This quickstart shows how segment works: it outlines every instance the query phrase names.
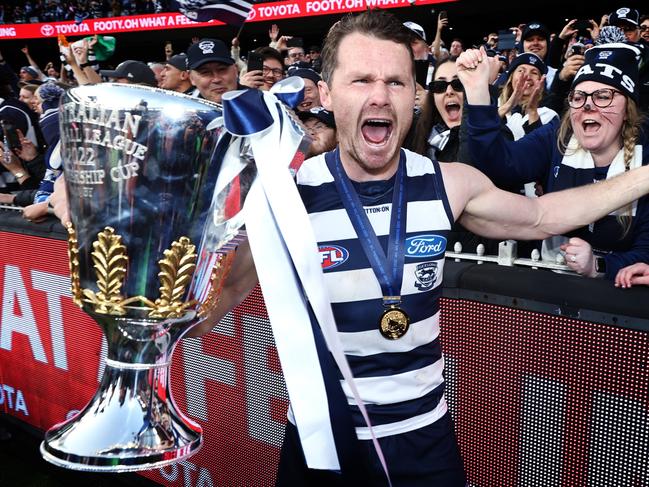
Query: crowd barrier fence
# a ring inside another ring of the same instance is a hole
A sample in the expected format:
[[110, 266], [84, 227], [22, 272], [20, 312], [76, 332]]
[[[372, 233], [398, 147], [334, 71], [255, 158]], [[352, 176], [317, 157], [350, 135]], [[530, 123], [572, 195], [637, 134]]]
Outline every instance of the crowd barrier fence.
[[[610, 282], [556, 274], [548, 271], [447, 261], [442, 312], [442, 344], [446, 360], [447, 395], [471, 486], [649, 486], [649, 289], [616, 290]], [[0, 210], [0, 411], [43, 432], [83, 407], [95, 391], [100, 378], [105, 347], [98, 326], [71, 302], [64, 228], [52, 220], [38, 226], [23, 221], [16, 212]], [[169, 486], [272, 486], [283, 436], [288, 400], [261, 293], [258, 288], [206, 336], [182, 340], [173, 357], [172, 390], [180, 409], [204, 426], [205, 444], [198, 454], [178, 464], [142, 473], [154, 483]]]

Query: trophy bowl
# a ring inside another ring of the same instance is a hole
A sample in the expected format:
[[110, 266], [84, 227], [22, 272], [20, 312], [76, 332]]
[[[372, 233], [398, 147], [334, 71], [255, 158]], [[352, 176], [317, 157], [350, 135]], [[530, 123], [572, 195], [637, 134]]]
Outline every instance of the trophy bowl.
[[[193, 455], [202, 445], [202, 428], [178, 410], [171, 395], [169, 366], [174, 347], [191, 326], [199, 322], [217, 302], [220, 286], [234, 255], [234, 249], [242, 237], [239, 210], [254, 175], [254, 164], [247, 160], [240, 140], [227, 133], [219, 122], [221, 106], [187, 96], [144, 86], [106, 83], [73, 88], [64, 95], [60, 106], [61, 148], [72, 223], [67, 230], [73, 300], [100, 325], [107, 341], [105, 371], [95, 396], [77, 415], [48, 429], [40, 448], [44, 458], [53, 464], [74, 470], [124, 472], [157, 468]], [[226, 159], [239, 165], [231, 181], [217, 184]]]

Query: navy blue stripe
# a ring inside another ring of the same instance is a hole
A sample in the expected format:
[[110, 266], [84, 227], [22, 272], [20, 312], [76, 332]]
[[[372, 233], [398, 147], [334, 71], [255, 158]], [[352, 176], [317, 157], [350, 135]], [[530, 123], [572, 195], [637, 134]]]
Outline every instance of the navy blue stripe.
[[[335, 186], [334, 182], [327, 182], [317, 186], [298, 185], [299, 191], [308, 213], [342, 209], [344, 208]], [[425, 175], [409, 177], [408, 184], [408, 193], [407, 198], [408, 202], [430, 201], [430, 188], [440, 186], [439, 177], [434, 174], [425, 174]], [[392, 203], [392, 191], [388, 191], [377, 196], [368, 197], [361, 193], [359, 195], [364, 206], [374, 206]], [[436, 198], [442, 200], [447, 208], [448, 202], [445, 193], [442, 188], [440, 197]], [[363, 185], [369, 183], [355, 183], [354, 187], [362, 190]], [[435, 192], [440, 193], [439, 188]], [[451, 217], [448, 221], [453, 221]]]
[[302, 200], [304, 203], [308, 213], [312, 213], [338, 209], [342, 209], [343, 207], [334, 184], [333, 181], [316, 186], [298, 185], [298, 190]]
[[416, 348], [406, 353], [384, 353], [361, 357], [348, 355], [347, 359], [354, 372], [354, 377], [361, 378], [366, 377], [379, 377], [408, 372], [430, 366], [442, 358], [442, 354], [439, 337], [429, 343]]
[[436, 198], [442, 201], [447, 214], [448, 219], [452, 227], [454, 222], [454, 218], [443, 182], [443, 179], [439, 162], [435, 159], [432, 161], [435, 169], [435, 174], [433, 178], [434, 184], [434, 189], [436, 196]]
[[[365, 406], [373, 426], [392, 423], [433, 411], [437, 406], [442, 398], [445, 387], [444, 382], [426, 395], [422, 397], [407, 401], [389, 404], [378, 405], [374, 404], [366, 404]], [[355, 405], [351, 405], [350, 408], [355, 426], [366, 426], [359, 408]]]
[[[357, 238], [350, 239], [327, 241], [320, 241], [319, 247], [326, 247], [332, 245], [338, 246], [344, 248], [348, 253], [347, 259], [333, 267], [324, 269], [324, 273], [358, 270], [371, 268], [361, 245]], [[405, 264], [411, 264], [435, 261], [441, 261], [445, 258], [443, 252], [438, 255], [433, 257], [413, 257], [406, 255]], [[430, 235], [437, 235], [447, 238], [448, 230], [433, 230], [408, 233], [406, 235], [406, 239], [417, 236]], [[380, 245], [385, 253], [388, 240], [388, 235], [378, 236]]]
[[[339, 331], [344, 332], [356, 332], [377, 330], [380, 317], [384, 310], [381, 297], [376, 299], [343, 303], [332, 303], [332, 307]], [[439, 309], [438, 300], [441, 294], [441, 285], [433, 290], [415, 294], [402, 296], [402, 303], [401, 308], [407, 312], [412, 323], [421, 321], [434, 315]]]

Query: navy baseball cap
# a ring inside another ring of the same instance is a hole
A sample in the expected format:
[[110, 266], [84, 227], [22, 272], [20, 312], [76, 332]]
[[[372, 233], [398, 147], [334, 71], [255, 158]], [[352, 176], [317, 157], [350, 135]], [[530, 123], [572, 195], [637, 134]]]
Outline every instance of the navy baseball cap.
[[538, 22], [532, 22], [527, 24], [524, 29], [522, 33], [522, 40], [526, 40], [530, 37], [534, 35], [538, 35], [545, 38], [545, 39], [549, 39], [550, 35], [549, 31], [545, 25]]
[[230, 54], [230, 51], [224, 42], [218, 39], [213, 39], [205, 38], [190, 46], [187, 52], [187, 69], [192, 70], [197, 68], [209, 62], [217, 62], [229, 65], [235, 64]]
[[635, 26], [639, 26], [639, 21], [640, 15], [638, 10], [624, 7], [618, 9], [609, 16], [609, 24], [615, 26], [620, 26], [626, 24], [630, 24]]
[[155, 75], [151, 68], [141, 61], [132, 60], [128, 60], [119, 64], [115, 70], [100, 70], [101, 75], [111, 78], [124, 78], [135, 84], [143, 84], [151, 86], [157, 86]]
[[318, 82], [321, 81], [321, 76], [314, 70], [312, 68], [310, 64], [306, 62], [300, 61], [289, 66], [287, 70], [287, 76], [297, 76], [302, 78], [309, 79], [317, 85]]
[[298, 116], [300, 120], [305, 121], [309, 119], [314, 118], [322, 122], [326, 125], [331, 128], [336, 128], [335, 123], [333, 112], [327, 110], [322, 107], [316, 107], [306, 111], [302, 112], [298, 112]]
[[187, 55], [183, 53], [177, 54], [170, 57], [171, 58], [165, 62], [172, 66], [181, 71], [187, 71]]

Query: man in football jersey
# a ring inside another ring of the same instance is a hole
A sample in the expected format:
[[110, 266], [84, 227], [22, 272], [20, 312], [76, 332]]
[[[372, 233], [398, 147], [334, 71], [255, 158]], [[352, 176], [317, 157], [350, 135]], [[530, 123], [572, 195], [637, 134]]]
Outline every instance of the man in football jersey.
[[[343, 347], [382, 450], [394, 486], [465, 486], [465, 475], [444, 396], [443, 361], [439, 340], [439, 301], [443, 272], [446, 233], [456, 219], [472, 232], [492, 238], [539, 239], [563, 233], [597, 219], [649, 192], [649, 166], [637, 169], [610, 180], [533, 199], [499, 190], [481, 172], [461, 163], [441, 164], [400, 148], [412, 121], [415, 92], [414, 66], [409, 33], [395, 17], [381, 11], [372, 11], [338, 21], [328, 34], [323, 52], [323, 71], [319, 89], [323, 107], [335, 114], [338, 148], [305, 161], [295, 179], [318, 239], [330, 246], [344, 247], [349, 255], [341, 264], [324, 269], [329, 297]], [[296, 428], [289, 422], [280, 460], [277, 485], [351, 485], [345, 473], [307, 469]], [[238, 254], [220, 303], [208, 323], [192, 333], [206, 332], [224, 313], [243, 299], [255, 282], [253, 265], [244, 247]], [[358, 463], [366, 470], [365, 485], [386, 485], [385, 477], [368, 428], [355, 405], [349, 406], [359, 442]], [[476, 69], [483, 60], [477, 59], [462, 69]]]

